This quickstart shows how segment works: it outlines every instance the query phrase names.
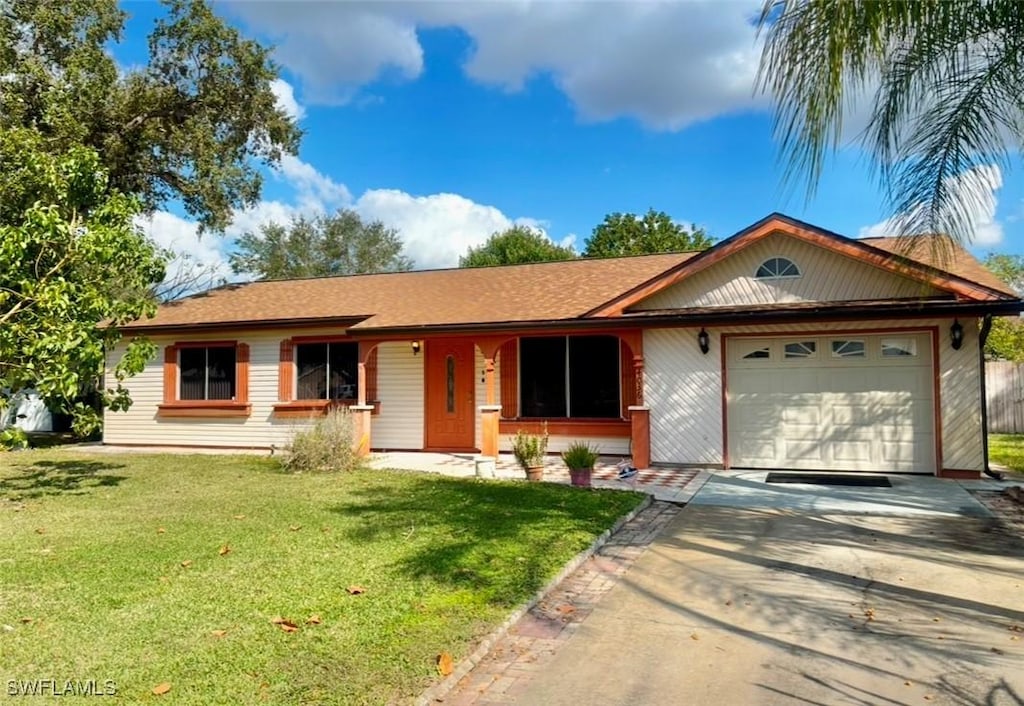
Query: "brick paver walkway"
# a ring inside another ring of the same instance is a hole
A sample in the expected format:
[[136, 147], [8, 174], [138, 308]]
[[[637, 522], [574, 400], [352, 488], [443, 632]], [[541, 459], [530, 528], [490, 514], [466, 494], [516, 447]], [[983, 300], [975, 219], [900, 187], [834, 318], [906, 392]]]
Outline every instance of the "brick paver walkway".
[[681, 510], [680, 506], [668, 502], [654, 501], [610, 538], [606, 544], [564, 580], [542, 601], [520, 618], [494, 646], [485, 658], [459, 682], [453, 690], [434, 702], [453, 706], [512, 703], [527, 686], [532, 675], [549, 661], [562, 643], [571, 638], [581, 623], [591, 612], [596, 604], [647, 548], [654, 538]]

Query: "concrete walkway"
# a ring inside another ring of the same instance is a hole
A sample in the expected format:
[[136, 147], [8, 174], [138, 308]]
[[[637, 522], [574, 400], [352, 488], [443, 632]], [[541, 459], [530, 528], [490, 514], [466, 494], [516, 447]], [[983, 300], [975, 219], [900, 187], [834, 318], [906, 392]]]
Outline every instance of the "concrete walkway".
[[563, 705], [590, 704], [976, 704], [1020, 706], [1024, 699], [1024, 548], [1019, 536], [1004, 533], [958, 483], [911, 477], [889, 489], [825, 489], [758, 487], [755, 480], [733, 474], [714, 477], [644, 553], [562, 647], [511, 703]]

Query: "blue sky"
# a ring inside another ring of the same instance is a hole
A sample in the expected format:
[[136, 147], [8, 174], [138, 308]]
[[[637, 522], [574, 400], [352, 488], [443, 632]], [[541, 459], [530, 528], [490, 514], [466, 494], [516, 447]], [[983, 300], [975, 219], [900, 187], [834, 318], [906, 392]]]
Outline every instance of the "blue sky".
[[[776, 210], [850, 236], [882, 233], [887, 212], [864, 158], [852, 142], [833, 159], [812, 201], [806, 199], [801, 185], [784, 185], [767, 100], [752, 89], [760, 49], [752, 23], [758, 2], [474, 2], [262, 2], [216, 3], [216, 11], [248, 35], [273, 44], [283, 79], [274, 86], [282, 106], [298, 116], [305, 134], [300, 153], [268, 176], [261, 204], [238, 215], [227, 236], [195, 238], [195, 227], [171, 207], [148, 224], [154, 239], [222, 268], [233, 237], [264, 222], [347, 207], [399, 229], [419, 267], [454, 266], [467, 247], [516, 222], [539, 227], [555, 242], [572, 242], [578, 248], [607, 213], [663, 210], [679, 221], [694, 222], [719, 240]], [[1024, 252], [1024, 179], [994, 166], [985, 172], [991, 187], [976, 215], [976, 252]], [[123, 5], [133, 16], [116, 58], [125, 65], [145, 61], [145, 39], [160, 5], [133, 2]]]

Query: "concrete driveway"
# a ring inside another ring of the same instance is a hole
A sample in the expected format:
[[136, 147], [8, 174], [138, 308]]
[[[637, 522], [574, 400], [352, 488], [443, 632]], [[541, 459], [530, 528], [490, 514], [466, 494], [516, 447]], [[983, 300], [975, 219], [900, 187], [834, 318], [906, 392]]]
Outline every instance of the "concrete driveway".
[[955, 482], [924, 478], [894, 478], [896, 488], [850, 489], [766, 486], [755, 473], [712, 479], [580, 626], [577, 633], [534, 678], [518, 704], [703, 704], [722, 706], [764, 704], [947, 704], [1024, 705], [1024, 539], [997, 531], [986, 510]]

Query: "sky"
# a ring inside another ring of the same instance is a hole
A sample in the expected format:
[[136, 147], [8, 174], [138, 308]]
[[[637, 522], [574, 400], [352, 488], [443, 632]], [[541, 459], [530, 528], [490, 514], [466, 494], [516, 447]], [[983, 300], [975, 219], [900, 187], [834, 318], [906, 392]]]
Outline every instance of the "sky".
[[[228, 1], [215, 2], [214, 10], [246, 35], [271, 45], [282, 76], [272, 85], [281, 107], [296, 117], [305, 134], [298, 154], [267, 173], [262, 202], [239, 213], [226, 234], [197, 236], [196, 225], [172, 204], [143, 223], [154, 240], [231, 276], [226, 260], [236, 237], [265, 223], [349, 208], [398, 230], [417, 268], [453, 267], [469, 247], [516, 223], [539, 228], [553, 241], [581, 249], [594, 227], [612, 212], [666, 211], [675, 221], [695, 224], [716, 239], [724, 239], [776, 210], [853, 238], [887, 233], [883, 195], [851, 128], [850, 138], [830, 162], [812, 199], [800, 182], [785, 182], [768, 99], [754, 90], [761, 45], [753, 22], [761, 3], [738, 0], [651, 2], [476, 1], [338, 2]], [[974, 214], [974, 254], [994, 252], [1024, 253], [1024, 180], [1020, 170], [1006, 171], [993, 164], [980, 172], [986, 186]], [[146, 1], [122, 4], [131, 16], [123, 43], [113, 50], [124, 66], [145, 62], [145, 39], [161, 6]]]

